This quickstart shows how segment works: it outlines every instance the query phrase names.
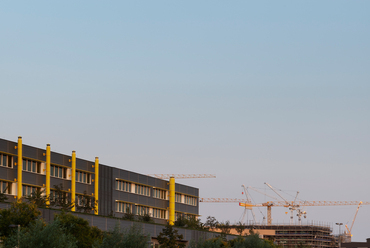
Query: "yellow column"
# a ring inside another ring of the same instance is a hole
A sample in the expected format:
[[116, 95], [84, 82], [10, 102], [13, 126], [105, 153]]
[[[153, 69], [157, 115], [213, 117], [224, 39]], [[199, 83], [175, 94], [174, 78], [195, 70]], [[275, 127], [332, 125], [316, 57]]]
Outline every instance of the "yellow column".
[[20, 200], [22, 196], [22, 174], [23, 166], [22, 149], [22, 138], [20, 135], [18, 138], [18, 143], [17, 147], [18, 151], [18, 159], [17, 163], [18, 167], [18, 179], [17, 177], [18, 182], [17, 195], [18, 200]]
[[76, 152], [74, 151], [72, 151], [72, 173], [71, 190], [71, 200], [74, 205], [71, 210], [74, 211], [76, 210], [75, 204], [76, 205], [75, 199], [76, 189]]
[[99, 159], [97, 156], [95, 159], [95, 190], [94, 189], [95, 195], [95, 214], [98, 215], [98, 207], [99, 191], [98, 193], [99, 187]]
[[169, 186], [169, 225], [174, 225], [175, 219], [175, 179], [174, 177], [170, 177]]
[[50, 144], [47, 144], [46, 151], [46, 192], [47, 200], [46, 204], [49, 205], [50, 205], [50, 198], [49, 200], [50, 194], [50, 169], [51, 157]]

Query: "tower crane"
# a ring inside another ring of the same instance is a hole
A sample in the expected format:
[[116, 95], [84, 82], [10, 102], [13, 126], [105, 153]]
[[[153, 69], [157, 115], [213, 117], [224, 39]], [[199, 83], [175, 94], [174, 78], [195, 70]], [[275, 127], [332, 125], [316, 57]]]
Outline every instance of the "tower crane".
[[[247, 210], [250, 210], [252, 214], [254, 222], [255, 224], [256, 222], [256, 217], [252, 207], [245, 207], [242, 219], [242, 223], [244, 221], [245, 215]], [[251, 198], [247, 189], [243, 183], [242, 187], [243, 187], [247, 202], [245, 203], [252, 204]]]
[[[295, 210], [299, 209], [299, 205], [296, 205], [295, 202], [298, 196], [299, 192], [298, 190], [294, 201], [293, 202], [289, 202], [280, 194], [269, 184], [265, 182], [265, 186], [266, 185], [274, 191], [280, 198], [284, 200], [285, 204], [286, 204], [285, 207], [288, 207], [290, 211], [290, 224], [293, 224], [293, 214], [294, 210]], [[301, 222], [301, 219], [299, 215], [299, 222]], [[297, 211], [300, 212], [302, 211]]]
[[354, 217], [350, 228], [349, 229], [347, 225], [345, 225], [345, 227], [347, 230], [347, 235], [351, 237], [352, 235], [351, 230], [352, 232], [352, 228], [356, 219], [357, 215], [358, 212], [361, 205], [362, 204], [364, 203], [360, 201], [359, 203]]
[[[360, 203], [359, 201], [296, 201], [294, 205], [299, 206], [297, 207], [320, 206], [340, 206], [355, 205], [370, 205], [370, 202], [364, 202]], [[265, 203], [252, 205], [252, 207], [267, 207], [268, 217], [268, 225], [271, 225], [271, 207], [287, 207], [286, 202], [284, 201], [271, 201]], [[239, 206], [243, 206], [244, 207], [245, 202], [239, 202]], [[358, 211], [357, 209], [356, 214], [356, 216]]]

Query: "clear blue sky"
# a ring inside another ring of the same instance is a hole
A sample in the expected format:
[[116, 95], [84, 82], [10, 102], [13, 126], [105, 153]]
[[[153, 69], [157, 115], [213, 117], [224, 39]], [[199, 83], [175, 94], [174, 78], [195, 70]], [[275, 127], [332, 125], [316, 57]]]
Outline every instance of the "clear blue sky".
[[[264, 188], [264, 181], [289, 192], [300, 191], [300, 197], [305, 200], [356, 200], [369, 201], [370, 119], [370, 1], [364, 1], [84, 1], [1, 1], [0, 6], [0, 99], [1, 107], [0, 137], [14, 141], [22, 135], [26, 144], [43, 147], [50, 142], [53, 151], [69, 154], [74, 149], [79, 157], [92, 160], [98, 155], [102, 163], [146, 174], [157, 173], [215, 173], [218, 179], [194, 179], [181, 182], [200, 188], [200, 197], [218, 197], [241, 198], [241, 184]], [[351, 221], [357, 206], [347, 207], [307, 208], [309, 220], [331, 223]], [[204, 204], [199, 208], [203, 219], [210, 214], [221, 220], [238, 221], [243, 212], [236, 204]], [[363, 241], [369, 237], [370, 206], [362, 206], [353, 230], [354, 240]], [[284, 209], [275, 208], [273, 212], [274, 222], [289, 222]]]

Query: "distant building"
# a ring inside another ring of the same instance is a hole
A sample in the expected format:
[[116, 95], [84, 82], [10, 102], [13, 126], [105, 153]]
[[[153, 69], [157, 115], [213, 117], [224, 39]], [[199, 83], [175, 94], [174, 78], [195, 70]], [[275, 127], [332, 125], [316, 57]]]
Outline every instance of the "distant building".
[[[77, 206], [82, 204], [84, 196], [88, 195], [97, 199], [97, 209], [95, 214], [104, 215], [113, 215], [120, 218], [128, 211], [139, 216], [148, 214], [158, 223], [166, 223], [170, 217], [170, 202], [174, 201], [175, 217], [181, 215], [188, 217], [197, 217], [199, 213], [199, 189], [192, 187], [175, 183], [174, 197], [170, 200], [170, 189], [168, 181], [98, 163], [98, 157], [93, 161], [84, 160], [76, 157], [76, 153], [72, 152], [70, 156], [50, 151], [49, 145], [44, 149], [23, 145], [20, 136], [17, 142], [0, 139], [0, 190], [6, 193], [9, 201], [14, 201], [19, 198], [29, 195], [33, 192], [43, 190], [52, 197], [55, 197], [55, 185], [61, 185], [70, 200]], [[116, 163], [122, 165], [122, 160]]]
[[356, 248], [370, 248], [370, 238], [366, 239], [368, 241], [366, 242], [357, 242], [343, 243], [342, 242], [341, 247]]

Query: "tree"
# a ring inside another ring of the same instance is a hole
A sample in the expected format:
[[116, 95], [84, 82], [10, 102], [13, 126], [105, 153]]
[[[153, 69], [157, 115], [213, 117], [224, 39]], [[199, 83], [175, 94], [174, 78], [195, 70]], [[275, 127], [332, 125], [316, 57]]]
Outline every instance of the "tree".
[[29, 227], [22, 230], [19, 235], [15, 231], [4, 243], [4, 248], [12, 248], [16, 246], [18, 247], [18, 238], [19, 240], [19, 246], [23, 248], [35, 248], [33, 247], [42, 248], [51, 248], [49, 247], [58, 248], [77, 248], [76, 239], [72, 235], [64, 233], [59, 221], [57, 220], [47, 225], [41, 220], [37, 220], [35, 223], [31, 223]]
[[217, 226], [221, 231], [221, 233], [226, 235], [229, 234], [230, 234], [231, 227], [230, 225], [230, 221], [224, 221], [226, 222], [222, 222], [217, 225]]
[[69, 198], [68, 193], [63, 190], [63, 187], [61, 183], [58, 187], [58, 185], [54, 185], [54, 192], [50, 197], [50, 205], [53, 206], [54, 206], [66, 211], [70, 211], [73, 207], [74, 205]]
[[2, 191], [0, 191], [0, 202], [4, 202], [7, 201], [7, 197], [6, 194], [5, 194], [8, 188], [8, 186]]
[[242, 236], [243, 233], [245, 229], [245, 226], [240, 220], [235, 227], [236, 230], [239, 235]]
[[185, 244], [183, 243], [177, 242], [180, 241], [183, 239], [183, 235], [178, 234], [178, 230], [174, 229], [172, 225], [167, 224], [163, 230], [159, 234], [157, 237], [158, 242], [162, 248], [180, 248], [185, 247]]
[[73, 215], [69, 213], [62, 212], [54, 217], [59, 221], [65, 233], [69, 234], [75, 237], [77, 241], [77, 248], [90, 248], [93, 244], [96, 239], [102, 236], [102, 232], [98, 228], [90, 226], [88, 221], [82, 218]]
[[81, 197], [81, 204], [79, 205], [77, 205], [77, 211], [80, 212], [86, 213], [90, 213], [96, 209], [96, 207], [95, 198], [87, 194], [85, 190], [84, 193]]
[[4, 237], [8, 237], [11, 233], [13, 231], [12, 228], [9, 228], [9, 225], [19, 225], [22, 227], [27, 227], [30, 223], [34, 223], [41, 213], [37, 208], [35, 204], [31, 204], [23, 202], [14, 202], [9, 209], [4, 209], [0, 210], [0, 236]]
[[45, 195], [45, 190], [35, 190], [29, 195], [24, 198], [29, 202], [34, 204], [38, 207], [45, 207], [48, 200], [50, 200], [50, 196]]
[[119, 225], [116, 225], [113, 231], [105, 233], [101, 244], [96, 244], [92, 247], [97, 248], [117, 248], [121, 247], [130, 248], [145, 248], [148, 246], [147, 242], [149, 241], [150, 235], [145, 235], [142, 231], [142, 227], [139, 225], [135, 225], [128, 229], [124, 229], [121, 234], [120, 231]]
[[216, 219], [215, 217], [209, 216], [208, 216], [206, 221], [204, 225], [206, 227], [209, 229], [213, 229], [216, 228], [219, 223]]
[[151, 217], [148, 213], [143, 214], [145, 215], [139, 216], [139, 221], [149, 223], [154, 223], [153, 219]]
[[133, 212], [131, 211], [129, 207], [126, 208], [126, 214], [125, 212], [123, 217], [121, 218], [125, 220], [133, 221], [135, 220], [135, 216]]

